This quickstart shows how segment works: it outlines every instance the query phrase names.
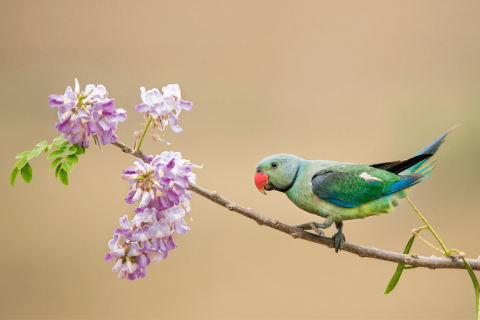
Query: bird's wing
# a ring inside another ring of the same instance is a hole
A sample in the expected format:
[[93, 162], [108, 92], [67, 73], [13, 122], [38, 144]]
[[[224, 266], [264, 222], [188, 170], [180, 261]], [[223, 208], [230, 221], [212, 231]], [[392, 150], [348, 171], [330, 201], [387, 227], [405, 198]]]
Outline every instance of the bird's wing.
[[315, 195], [333, 204], [346, 208], [356, 207], [362, 204], [411, 186], [424, 176], [418, 173], [402, 176], [366, 165], [354, 164], [345, 164], [341, 165], [336, 165], [318, 172], [312, 177], [312, 188]]

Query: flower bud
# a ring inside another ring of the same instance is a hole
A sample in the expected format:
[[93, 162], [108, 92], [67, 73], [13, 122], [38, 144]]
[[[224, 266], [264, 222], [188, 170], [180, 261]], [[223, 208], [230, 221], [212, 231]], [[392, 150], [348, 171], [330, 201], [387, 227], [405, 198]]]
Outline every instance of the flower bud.
[[133, 135], [135, 138], [141, 138], [142, 134], [141, 132], [137, 131], [135, 131]]
[[119, 272], [122, 266], [122, 259], [120, 258], [121, 259], [117, 259], [117, 261], [114, 266], [112, 270], [112, 272], [116, 273]]
[[137, 161], [135, 161], [134, 164], [140, 171], [144, 176], [145, 174], [146, 176], [147, 172], [143, 166]]
[[129, 273], [133, 273], [134, 271], [134, 266], [132, 265], [130, 257], [127, 257], [127, 263], [128, 271]]
[[148, 163], [145, 165], [147, 172], [147, 174], [150, 174], [154, 172], [154, 171], [153, 167], [149, 164]]
[[111, 254], [112, 257], [117, 258], [123, 257], [125, 254], [125, 249], [123, 248], [119, 248], [121, 249], [113, 250], [112, 250], [110, 254]]
[[123, 174], [121, 175], [122, 179], [127, 180], [140, 180], [139, 177], [141, 177], [137, 174]]
[[465, 256], [465, 252], [461, 252], [458, 254], [458, 258], [464, 258]]
[[140, 188], [138, 188], [136, 192], [135, 193], [135, 194], [132, 199], [135, 203], [136, 202], [140, 200], [142, 196], [142, 191], [144, 191]]
[[170, 145], [170, 143], [160, 138], [161, 137], [157, 134], [153, 134], [155, 135], [152, 135], [153, 140], [155, 141], [159, 141], [164, 143], [168, 145]]
[[123, 279], [126, 278], [127, 275], [127, 271], [125, 270], [121, 270], [123, 271], [120, 271], [119, 275], [119, 279]]
[[149, 204], [152, 199], [152, 194], [148, 191], [144, 191], [142, 195], [141, 202], [139, 206], [140, 208], [144, 208], [145, 207]]
[[412, 232], [412, 234], [416, 237], [419, 235], [418, 230], [419, 229], [413, 229]]
[[60, 119], [60, 121], [64, 121], [72, 114], [72, 110], [67, 110], [69, 111], [66, 111]]
[[87, 98], [94, 90], [94, 88], [91, 89], [91, 90], [86, 93], [84, 93], [79, 97], [84, 99]]
[[77, 96], [79, 96], [80, 92], [80, 88], [79, 83], [77, 78], [75, 78], [75, 84], [74, 91]]

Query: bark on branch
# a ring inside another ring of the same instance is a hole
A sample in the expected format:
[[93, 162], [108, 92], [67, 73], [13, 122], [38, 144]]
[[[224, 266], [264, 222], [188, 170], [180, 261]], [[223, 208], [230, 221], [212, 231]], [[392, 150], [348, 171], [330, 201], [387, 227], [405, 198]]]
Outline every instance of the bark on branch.
[[[250, 208], [246, 208], [220, 196], [217, 192], [207, 190], [191, 182], [188, 189], [230, 210], [238, 213], [257, 222], [259, 225], [263, 225], [290, 235], [295, 239], [300, 239], [320, 244], [333, 249], [334, 245], [332, 238], [324, 237], [298, 229], [262, 215]], [[464, 262], [460, 259], [453, 260], [449, 258], [415, 256], [381, 250], [371, 247], [364, 247], [348, 242], [344, 242], [342, 250], [359, 256], [419, 267], [423, 267], [433, 269], [441, 268], [460, 269], [465, 269]], [[128, 146], [120, 142], [115, 142], [114, 145], [120, 148], [124, 152], [147, 161], [143, 152], [139, 150], [135, 151]], [[476, 259], [467, 259], [470, 265], [473, 270], [480, 270], [480, 260]]]
[[141, 150], [136, 150], [136, 151], [121, 142], [116, 142], [112, 144], [118, 147], [124, 152], [128, 154], [130, 154], [138, 158], [141, 158], [144, 162], [148, 162], [145, 155], [144, 154]]

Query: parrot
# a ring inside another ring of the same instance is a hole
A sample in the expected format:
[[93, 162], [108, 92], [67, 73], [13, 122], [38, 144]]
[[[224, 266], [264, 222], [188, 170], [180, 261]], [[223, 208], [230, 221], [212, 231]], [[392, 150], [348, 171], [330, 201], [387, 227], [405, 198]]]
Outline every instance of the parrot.
[[389, 213], [399, 204], [399, 200], [406, 197], [408, 189], [427, 179], [434, 168], [432, 164], [436, 161], [426, 162], [434, 155], [445, 140], [447, 135], [459, 125], [456, 125], [445, 132], [410, 158], [396, 161], [371, 164], [362, 164], [321, 160], [306, 160], [292, 154], [278, 154], [265, 158], [256, 165], [254, 179], [257, 189], [266, 196], [266, 191], [276, 191], [285, 193], [291, 202], [301, 209], [308, 212], [325, 218], [323, 223], [311, 222], [292, 226], [302, 230], [312, 230], [321, 236], [325, 236], [321, 229], [329, 228], [334, 222], [337, 232], [332, 236], [336, 253], [341, 250], [345, 239], [343, 232], [343, 221], [355, 219], [361, 219], [372, 216]]

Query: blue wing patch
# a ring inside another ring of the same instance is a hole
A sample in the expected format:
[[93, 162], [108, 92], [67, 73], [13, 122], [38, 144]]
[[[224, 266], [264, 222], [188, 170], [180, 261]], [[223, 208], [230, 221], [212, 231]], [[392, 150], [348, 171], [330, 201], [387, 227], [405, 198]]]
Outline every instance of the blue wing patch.
[[392, 184], [391, 189], [387, 192], [382, 194], [375, 198], [376, 199], [380, 198], [385, 196], [396, 192], [406, 188], [409, 188], [419, 183], [429, 177], [430, 176], [426, 176], [421, 179], [416, 178], [412, 179], [404, 179], [396, 182]]

